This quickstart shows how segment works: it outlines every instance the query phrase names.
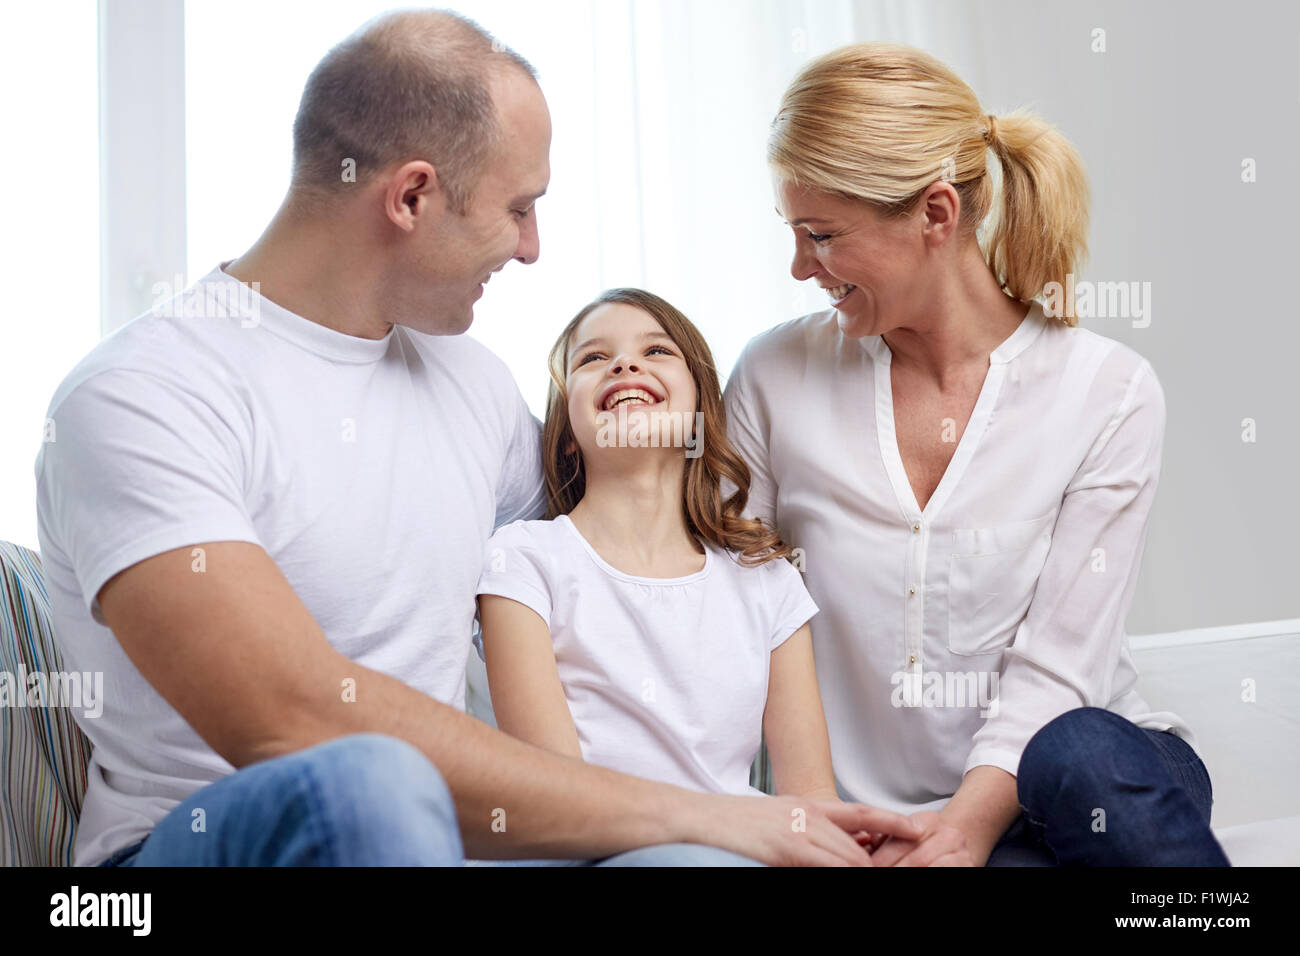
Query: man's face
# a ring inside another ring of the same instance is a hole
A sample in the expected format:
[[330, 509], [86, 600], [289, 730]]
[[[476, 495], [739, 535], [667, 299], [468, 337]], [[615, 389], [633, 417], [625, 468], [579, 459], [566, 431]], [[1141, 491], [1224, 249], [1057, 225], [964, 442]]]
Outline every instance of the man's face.
[[539, 237], [535, 201], [545, 192], [549, 182], [550, 117], [544, 97], [535, 82], [521, 71], [510, 69], [490, 82], [503, 138], [475, 186], [464, 216], [448, 208], [422, 246], [420, 271], [427, 281], [429, 321], [420, 323], [420, 330], [436, 334], [458, 334], [468, 329], [473, 320], [473, 307], [491, 276], [513, 258], [528, 265], [539, 257]]

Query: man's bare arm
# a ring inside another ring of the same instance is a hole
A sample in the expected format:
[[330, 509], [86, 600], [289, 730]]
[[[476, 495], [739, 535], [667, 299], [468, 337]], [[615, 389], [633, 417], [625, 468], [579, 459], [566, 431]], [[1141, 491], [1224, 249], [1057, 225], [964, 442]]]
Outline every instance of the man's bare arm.
[[[788, 808], [776, 801], [706, 795], [630, 777], [547, 752], [515, 739], [390, 677], [361, 666], [335, 651], [269, 555], [262, 548], [243, 542], [204, 543], [206, 571], [192, 571], [190, 546], [156, 555], [117, 574], [99, 592], [100, 607], [116, 638], [141, 673], [215, 751], [237, 768], [351, 733], [380, 732], [411, 742], [429, 757], [451, 788], [467, 856], [484, 858], [551, 857], [597, 858], [640, 846], [669, 842], [707, 843], [773, 863], [866, 863], [864, 854], [846, 832], [868, 829], [914, 832], [905, 817], [866, 807], [830, 810], [835, 819], [819, 814], [802, 833], [790, 833]], [[492, 832], [493, 812], [505, 810], [506, 830]], [[354, 701], [345, 700], [344, 680], [354, 680]]]

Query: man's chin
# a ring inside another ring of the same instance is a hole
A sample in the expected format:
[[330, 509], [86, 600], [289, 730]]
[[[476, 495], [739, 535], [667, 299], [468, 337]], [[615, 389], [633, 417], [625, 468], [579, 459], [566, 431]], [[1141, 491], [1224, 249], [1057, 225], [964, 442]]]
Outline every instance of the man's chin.
[[412, 322], [402, 323], [407, 327], [427, 335], [439, 336], [463, 334], [470, 329], [474, 319], [473, 309], [468, 309], [465, 313], [458, 315], [450, 315], [445, 313], [430, 317], [419, 323]]

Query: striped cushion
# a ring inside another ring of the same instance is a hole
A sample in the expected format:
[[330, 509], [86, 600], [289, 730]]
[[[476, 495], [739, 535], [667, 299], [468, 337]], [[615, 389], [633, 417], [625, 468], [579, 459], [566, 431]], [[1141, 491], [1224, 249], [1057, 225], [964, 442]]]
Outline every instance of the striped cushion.
[[[0, 865], [71, 866], [76, 823], [84, 793], [90, 745], [66, 707], [40, 706], [32, 707], [0, 706]], [[0, 671], [10, 676], [9, 690], [26, 693], [26, 686], [19, 686], [24, 674], [62, 672], [62, 660], [54, 642], [48, 598], [37, 553], [0, 540]]]

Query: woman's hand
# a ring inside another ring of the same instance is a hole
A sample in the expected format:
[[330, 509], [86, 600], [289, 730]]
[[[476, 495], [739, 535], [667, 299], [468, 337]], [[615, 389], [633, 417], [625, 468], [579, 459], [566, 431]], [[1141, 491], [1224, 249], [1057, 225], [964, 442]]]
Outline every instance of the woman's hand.
[[924, 834], [917, 839], [901, 839], [896, 836], [885, 841], [871, 855], [874, 866], [979, 866], [969, 849], [964, 831], [941, 817], [939, 813], [931, 811], [923, 811], [912, 815], [910, 819], [924, 828]]

